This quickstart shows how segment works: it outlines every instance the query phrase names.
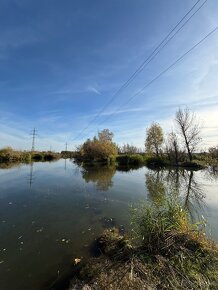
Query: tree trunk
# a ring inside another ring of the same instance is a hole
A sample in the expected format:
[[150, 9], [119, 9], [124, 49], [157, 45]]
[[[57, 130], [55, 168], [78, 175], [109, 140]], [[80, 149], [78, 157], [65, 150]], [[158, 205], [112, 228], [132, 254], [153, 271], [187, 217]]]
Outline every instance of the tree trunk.
[[192, 160], [192, 154], [190, 150], [189, 145], [186, 134], [184, 130], [185, 129], [182, 130], [185, 140], [185, 142], [188, 153], [189, 159], [191, 163]]

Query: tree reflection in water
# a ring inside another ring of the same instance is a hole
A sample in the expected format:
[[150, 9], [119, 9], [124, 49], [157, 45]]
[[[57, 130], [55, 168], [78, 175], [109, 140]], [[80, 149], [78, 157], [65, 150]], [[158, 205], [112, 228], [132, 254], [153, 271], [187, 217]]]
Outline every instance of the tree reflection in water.
[[89, 182], [93, 182], [96, 184], [96, 188], [101, 191], [106, 191], [111, 187], [113, 186], [113, 182], [112, 179], [116, 171], [116, 167], [111, 165], [112, 166], [102, 166], [104, 165], [98, 166], [91, 166], [83, 165], [82, 168], [82, 176], [87, 183]]
[[164, 179], [163, 174], [164, 176], [164, 171], [162, 170], [158, 170], [154, 171], [149, 171], [146, 175], [146, 185], [148, 192], [148, 196], [151, 201], [158, 205], [161, 205], [165, 199], [166, 198], [165, 193], [166, 195], [166, 188], [164, 183]]
[[125, 172], [129, 172], [140, 168], [143, 166], [135, 165], [129, 166], [125, 165], [121, 166], [115, 165], [103, 165], [101, 164], [92, 166], [85, 164], [81, 164], [83, 165], [80, 165], [82, 169], [81, 174], [82, 172], [82, 176], [87, 183], [92, 182], [96, 184], [96, 188], [101, 191], [106, 191], [113, 186], [113, 182], [112, 179], [116, 171]]
[[197, 214], [198, 218], [201, 216], [204, 211], [205, 204], [204, 203], [205, 194], [204, 194], [201, 186], [197, 181], [195, 176], [196, 172], [192, 171], [184, 171], [182, 176], [183, 178], [182, 189], [184, 193], [185, 191], [184, 205], [185, 207], [189, 212], [192, 218], [194, 219], [194, 215]]
[[205, 194], [203, 193], [202, 188], [196, 178], [196, 172], [190, 170], [175, 168], [169, 168], [171, 169], [155, 170], [150, 170], [146, 175], [146, 187], [148, 191], [148, 196], [151, 201], [160, 207], [168, 197], [174, 198], [177, 197], [183, 202], [184, 208], [188, 210], [192, 219], [202, 217], [202, 213], [204, 209], [205, 204], [204, 203]]
[[209, 169], [205, 171], [205, 177], [211, 181], [217, 181], [218, 179], [218, 167], [216, 166], [211, 166], [208, 168]]
[[5, 162], [0, 162], [0, 169], [10, 169], [14, 167], [19, 167], [23, 164], [16, 162], [9, 162], [3, 163]]

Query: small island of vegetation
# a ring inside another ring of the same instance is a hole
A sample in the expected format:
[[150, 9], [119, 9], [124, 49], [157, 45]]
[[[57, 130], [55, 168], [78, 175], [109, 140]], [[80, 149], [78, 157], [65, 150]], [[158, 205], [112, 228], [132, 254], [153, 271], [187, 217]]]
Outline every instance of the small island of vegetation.
[[108, 128], [98, 132], [98, 136], [94, 136], [93, 139], [87, 139], [82, 145], [78, 146], [73, 155], [74, 160], [79, 163], [87, 163], [92, 164], [101, 163], [108, 164], [115, 163], [118, 165], [146, 165], [151, 167], [174, 166], [186, 167], [196, 169], [201, 169], [209, 165], [217, 167], [218, 161], [217, 147], [210, 147], [207, 152], [203, 151], [199, 152], [199, 145], [201, 141], [201, 127], [196, 115], [187, 108], [183, 110], [179, 109], [176, 113], [175, 118], [175, 130], [165, 135], [162, 128], [159, 123], [153, 123], [147, 128], [145, 142], [145, 152], [130, 144], [125, 144], [122, 146], [117, 145], [113, 140], [114, 135]]

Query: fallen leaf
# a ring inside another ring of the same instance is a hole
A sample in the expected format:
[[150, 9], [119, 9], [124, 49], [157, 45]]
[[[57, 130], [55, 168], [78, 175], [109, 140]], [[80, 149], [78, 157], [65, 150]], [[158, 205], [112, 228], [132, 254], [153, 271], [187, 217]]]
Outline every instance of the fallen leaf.
[[75, 258], [74, 261], [75, 266], [76, 265], [81, 262], [81, 259], [79, 258]]

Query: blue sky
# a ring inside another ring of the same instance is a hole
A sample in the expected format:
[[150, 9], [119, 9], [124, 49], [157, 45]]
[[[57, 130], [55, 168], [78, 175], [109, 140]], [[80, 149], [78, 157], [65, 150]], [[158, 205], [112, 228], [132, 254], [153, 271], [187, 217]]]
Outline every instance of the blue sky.
[[[183, 60], [150, 86], [141, 94], [124, 106], [129, 97], [139, 90], [209, 32], [218, 25], [218, 0], [209, 0], [189, 22], [161, 52], [115, 100], [102, 114], [77, 140], [72, 141], [78, 134], [95, 116], [175, 25], [194, 4], [197, 0], [109, 0], [66, 0], [62, 1], [52, 0], [1, 0], [0, 5], [0, 147], [10, 145], [19, 149], [29, 149], [31, 145], [30, 131], [35, 127], [39, 130], [35, 148], [46, 150], [51, 147], [55, 150], [63, 150], [67, 141], [70, 149], [103, 128], [108, 128], [115, 133], [115, 141], [121, 144], [128, 142], [143, 148], [146, 128], [153, 121], [159, 122], [167, 133], [173, 128], [173, 118], [179, 106], [187, 106], [197, 113], [203, 124], [203, 137], [202, 148], [218, 144], [218, 30]], [[198, 6], [205, 1], [201, 0]]]

